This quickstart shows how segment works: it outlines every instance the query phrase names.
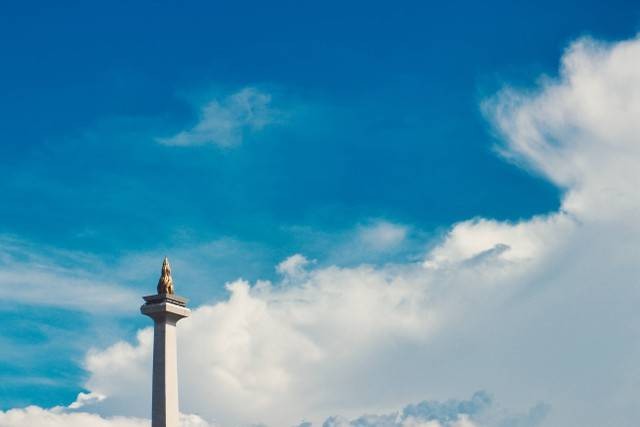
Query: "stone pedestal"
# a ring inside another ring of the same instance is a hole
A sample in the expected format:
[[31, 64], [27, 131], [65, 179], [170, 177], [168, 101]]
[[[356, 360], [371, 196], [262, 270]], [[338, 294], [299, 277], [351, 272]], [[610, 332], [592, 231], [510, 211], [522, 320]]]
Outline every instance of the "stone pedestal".
[[173, 294], [160, 294], [143, 297], [146, 303], [141, 306], [141, 312], [154, 320], [153, 376], [152, 383], [152, 427], [179, 427], [179, 420], [177, 361], [176, 334], [176, 325], [179, 320], [189, 316], [191, 312], [186, 306], [186, 299]]

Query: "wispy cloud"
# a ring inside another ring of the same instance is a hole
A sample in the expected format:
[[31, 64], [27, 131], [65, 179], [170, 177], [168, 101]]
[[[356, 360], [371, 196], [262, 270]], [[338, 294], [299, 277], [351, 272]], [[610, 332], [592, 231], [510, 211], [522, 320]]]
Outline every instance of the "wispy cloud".
[[402, 225], [380, 220], [370, 224], [364, 225], [359, 227], [357, 235], [359, 242], [370, 250], [381, 252], [391, 250], [404, 242], [407, 237], [409, 231], [407, 226]]
[[5, 299], [24, 304], [66, 308], [80, 311], [122, 313], [131, 309], [133, 300], [137, 302], [138, 297], [133, 291], [110, 279], [107, 274], [101, 274], [95, 270], [101, 269], [101, 265], [97, 259], [85, 254], [60, 250], [34, 245], [28, 242], [7, 236], [0, 236], [0, 288], [6, 290]]
[[279, 112], [271, 106], [272, 95], [252, 87], [247, 87], [222, 99], [213, 99], [201, 108], [198, 121], [193, 127], [166, 138], [157, 138], [157, 142], [167, 145], [184, 146], [211, 144], [228, 147], [240, 144], [248, 133], [259, 131], [278, 120]]

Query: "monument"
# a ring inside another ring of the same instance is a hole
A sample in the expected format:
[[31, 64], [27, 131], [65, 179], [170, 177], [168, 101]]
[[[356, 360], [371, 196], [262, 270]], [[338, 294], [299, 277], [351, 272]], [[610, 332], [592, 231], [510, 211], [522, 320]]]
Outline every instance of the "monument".
[[174, 291], [169, 261], [165, 256], [162, 266], [162, 271], [157, 288], [157, 294], [143, 297], [145, 303], [141, 307], [141, 313], [152, 318], [154, 322], [153, 370], [152, 385], [152, 427], [179, 427], [179, 421], [176, 330], [177, 322], [191, 314], [190, 310], [186, 307], [187, 299], [176, 295]]

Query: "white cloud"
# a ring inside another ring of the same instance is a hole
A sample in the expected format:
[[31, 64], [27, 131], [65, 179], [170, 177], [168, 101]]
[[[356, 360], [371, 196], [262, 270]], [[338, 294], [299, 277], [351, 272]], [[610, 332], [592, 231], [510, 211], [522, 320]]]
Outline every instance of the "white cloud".
[[[492, 402], [492, 398], [486, 392], [477, 392], [468, 400], [459, 400], [451, 399], [445, 402], [431, 401], [424, 401], [406, 406], [403, 410], [383, 415], [364, 415], [352, 420], [337, 416], [327, 418], [322, 424], [323, 427], [476, 427], [489, 426], [512, 427], [537, 427], [548, 410], [544, 405], [536, 405], [524, 414], [509, 414], [502, 411]], [[12, 409], [5, 412], [0, 411], [0, 427], [73, 427], [77, 426], [88, 427], [149, 427], [151, 423], [147, 419], [132, 417], [105, 417], [95, 414], [70, 410], [71, 404], [68, 408], [60, 407], [45, 409], [35, 406], [18, 409]], [[180, 414], [180, 427], [216, 427], [196, 415]], [[311, 427], [313, 423], [303, 422], [297, 427]], [[85, 400], [89, 396], [84, 396], [77, 400]]]
[[435, 401], [425, 401], [407, 406], [401, 411], [383, 415], [364, 415], [352, 420], [348, 420], [342, 417], [330, 417], [323, 423], [323, 427], [477, 427], [484, 424], [483, 419], [486, 419], [492, 409], [492, 400], [486, 392], [476, 392], [470, 400], [462, 401], [452, 399], [443, 403]]
[[[133, 417], [104, 417], [94, 414], [79, 412], [68, 412], [59, 408], [45, 409], [34, 406], [30, 406], [23, 409], [12, 409], [5, 412], [0, 411], [0, 427], [150, 427], [151, 423], [147, 420]], [[180, 427], [213, 427], [200, 418], [194, 415], [181, 415]]]
[[283, 261], [277, 265], [276, 270], [277, 272], [290, 278], [298, 278], [304, 275], [305, 271], [305, 267], [309, 264], [309, 260], [301, 254], [294, 254]]
[[469, 262], [480, 261], [488, 257], [493, 257], [505, 261], [533, 261], [541, 259], [552, 250], [559, 248], [576, 227], [576, 220], [571, 215], [561, 212], [553, 215], [539, 216], [526, 221], [513, 223], [482, 219], [477, 219], [463, 222], [455, 225], [445, 238], [443, 242], [429, 253], [424, 265], [429, 268], [441, 268], [448, 267], [457, 268], [461, 262]]
[[304, 248], [312, 253], [322, 253], [321, 265], [332, 263], [342, 266], [355, 265], [366, 263], [384, 263], [424, 254], [425, 240], [421, 232], [407, 225], [380, 218], [368, 218], [345, 230], [330, 232], [325, 232], [307, 227], [292, 227], [288, 229], [297, 236]]
[[408, 232], [408, 228], [402, 225], [393, 223], [386, 221], [377, 221], [365, 226], [360, 226], [357, 232], [358, 239], [362, 245], [370, 250], [377, 251], [383, 251], [395, 248], [406, 240]]
[[258, 131], [278, 120], [279, 113], [271, 107], [271, 95], [251, 87], [247, 87], [221, 100], [212, 100], [201, 109], [199, 120], [192, 128], [180, 132], [170, 137], [156, 139], [159, 143], [167, 145], [185, 146], [211, 144], [228, 147], [241, 143], [248, 132]]
[[637, 172], [637, 161], [640, 156], [640, 145], [638, 141], [640, 104], [640, 43], [637, 38], [617, 43], [608, 44], [585, 38], [571, 44], [562, 59], [561, 71], [559, 78], [543, 80], [540, 90], [534, 93], [521, 92], [508, 88], [486, 103], [484, 108], [505, 140], [504, 155], [535, 170], [568, 191], [562, 207], [566, 210], [589, 218], [606, 216], [609, 221], [622, 210], [637, 212], [640, 201], [637, 197], [631, 197], [640, 182], [640, 176]]
[[[135, 410], [141, 406], [146, 408], [150, 406], [150, 399], [139, 396], [147, 396], [151, 387], [149, 375], [150, 371], [151, 349], [153, 338], [152, 329], [145, 329], [138, 332], [136, 345], [132, 345], [126, 342], [119, 342], [105, 351], [90, 350], [85, 361], [85, 369], [93, 374], [87, 382], [86, 387], [94, 393], [103, 396], [108, 396], [103, 402], [108, 412], [113, 409], [115, 415], [119, 409], [125, 413], [134, 413], [141, 417], [146, 415], [143, 411]], [[127, 404], [126, 408], [111, 408], [111, 404], [115, 395], [122, 397], [122, 404]], [[129, 384], [133, 389], [127, 390], [124, 384]], [[145, 390], [139, 395], [135, 394]]]
[[109, 281], [108, 276], [96, 273], [95, 268], [98, 261], [87, 255], [57, 250], [52, 248], [37, 247], [27, 242], [6, 236], [0, 236], [0, 288], [7, 290], [4, 300], [27, 304], [69, 308], [82, 311], [97, 312], [122, 313], [134, 306], [133, 302], [139, 297], [135, 293], [116, 282]]
[[[448, 321], [462, 320], [463, 298], [474, 299], [474, 293], [486, 295], [511, 284], [508, 279], [521, 271], [501, 272], [502, 260], [493, 260], [494, 272], [476, 264], [460, 265], [460, 276], [447, 279], [439, 272], [430, 274], [419, 264], [391, 265], [381, 269], [365, 266], [343, 269], [335, 267], [312, 269], [302, 276], [288, 275], [286, 280], [299, 279], [285, 287], [261, 282], [252, 287], [244, 280], [229, 284], [230, 299], [212, 306], [204, 306], [194, 310], [192, 317], [180, 325], [180, 359], [183, 408], [225, 425], [246, 425], [263, 421], [271, 425], [286, 425], [303, 418], [319, 421], [327, 413], [344, 413], [375, 408], [392, 397], [385, 393], [377, 394], [386, 386], [407, 380], [406, 373], [395, 379], [391, 372], [378, 373], [390, 362], [389, 357], [406, 346], [426, 346]], [[89, 390], [109, 396], [98, 408], [107, 413], [125, 413], [141, 416], [140, 408], [148, 407], [149, 371], [151, 360], [151, 329], [140, 332], [136, 346], [121, 342], [101, 352], [91, 351], [86, 366], [91, 375], [86, 385]], [[466, 277], [477, 277], [479, 271], [486, 275], [472, 290], [466, 282]], [[400, 404], [418, 393], [398, 393], [392, 402]], [[297, 256], [288, 264], [295, 271], [303, 259]]]
[[121, 417], [103, 418], [94, 414], [84, 413], [68, 413], [31, 406], [23, 409], [12, 409], [5, 412], [0, 411], [0, 427], [31, 427], [35, 426], [42, 427], [149, 427], [150, 422], [140, 419]]
[[107, 397], [103, 395], [98, 393], [84, 393], [80, 392], [75, 401], [68, 405], [68, 409], [75, 409], [73, 410], [79, 409], [86, 405], [99, 402]]

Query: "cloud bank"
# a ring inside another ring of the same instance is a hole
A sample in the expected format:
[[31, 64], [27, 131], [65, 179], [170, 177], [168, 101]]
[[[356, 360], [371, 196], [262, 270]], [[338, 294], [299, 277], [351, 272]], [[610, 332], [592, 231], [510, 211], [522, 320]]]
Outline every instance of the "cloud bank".
[[[485, 424], [488, 420], [495, 424], [497, 419], [501, 427], [518, 427], [535, 426], [544, 418], [548, 410], [547, 406], [539, 404], [529, 409], [528, 413], [507, 415], [498, 411], [491, 396], [480, 390], [468, 400], [458, 400], [452, 399], [445, 402], [431, 401], [424, 401], [406, 406], [403, 410], [381, 415], [364, 415], [352, 420], [337, 416], [327, 418], [322, 424], [323, 427], [474, 427]], [[4, 412], [0, 411], [0, 425], [7, 427], [24, 427], [36, 425], [40, 427], [71, 427], [78, 426], [101, 427], [150, 427], [149, 420], [130, 417], [103, 417], [89, 413], [69, 411], [72, 405], [67, 408], [57, 407], [47, 410], [34, 406], [21, 409], [14, 409]], [[215, 427], [196, 415], [180, 415], [180, 427]], [[313, 423], [303, 422], [297, 427], [310, 427]]]
[[[509, 87], [484, 104], [484, 111], [502, 137], [501, 153], [566, 190], [559, 211], [514, 223], [478, 218], [457, 224], [418, 261], [380, 265], [315, 267], [299, 254], [280, 264], [281, 282], [238, 280], [228, 284], [229, 299], [195, 309], [192, 317], [180, 325], [181, 408], [222, 426], [264, 424], [275, 426], [309, 423], [331, 426], [491, 426], [566, 426], [635, 425], [640, 417], [637, 401], [640, 349], [640, 316], [637, 306], [640, 271], [639, 175], [640, 153], [640, 39], [607, 44], [581, 38], [566, 49], [558, 78], [544, 78], [537, 89], [522, 92]], [[134, 343], [119, 342], [108, 348], [91, 350], [86, 359], [87, 390], [107, 397], [90, 407], [102, 415], [145, 416], [149, 407], [151, 330], [145, 328]], [[507, 410], [501, 416], [481, 418], [461, 410], [449, 419], [409, 416], [412, 412], [391, 413], [407, 403], [447, 396], [466, 396], [479, 389], [490, 390]], [[362, 237], [392, 245], [402, 241], [402, 232], [385, 226]], [[368, 413], [393, 415], [361, 417]]]

